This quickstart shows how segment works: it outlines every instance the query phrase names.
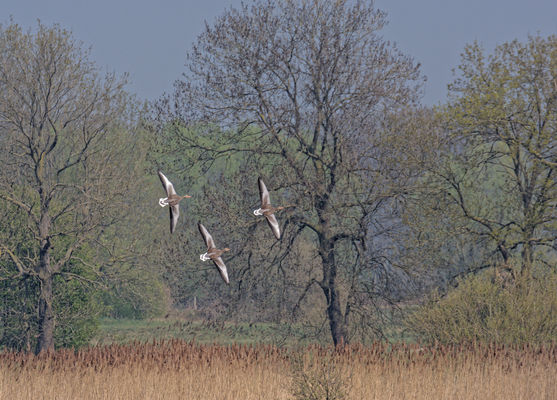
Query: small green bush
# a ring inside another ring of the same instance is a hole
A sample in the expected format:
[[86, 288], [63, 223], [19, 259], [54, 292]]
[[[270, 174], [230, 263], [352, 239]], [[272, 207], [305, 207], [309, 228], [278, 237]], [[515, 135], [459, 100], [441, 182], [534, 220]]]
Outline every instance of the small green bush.
[[451, 290], [443, 297], [437, 293], [407, 319], [408, 326], [424, 342], [456, 343], [471, 342], [493, 342], [509, 344], [538, 343], [557, 342], [557, 273], [553, 271], [545, 271], [527, 279], [520, 278], [513, 282], [504, 284], [493, 278], [493, 274], [486, 274], [469, 277], [460, 281], [455, 289]]

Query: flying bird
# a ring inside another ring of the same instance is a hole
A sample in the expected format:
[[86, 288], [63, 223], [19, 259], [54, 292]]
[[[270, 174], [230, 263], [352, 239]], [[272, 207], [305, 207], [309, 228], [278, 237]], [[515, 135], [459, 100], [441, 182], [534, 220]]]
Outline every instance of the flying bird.
[[168, 179], [160, 170], [158, 173], [159, 177], [165, 189], [167, 196], [166, 198], [159, 198], [159, 205], [162, 207], [169, 206], [170, 218], [170, 231], [172, 234], [175, 230], [179, 215], [179, 202], [184, 198], [192, 198], [188, 195], [181, 196], [177, 195], [172, 183]]
[[257, 209], [253, 211], [254, 215], [259, 216], [264, 215], [276, 238], [276, 239], [280, 239], [281, 234], [278, 222], [274, 214], [277, 211], [294, 206], [288, 205], [289, 206], [272, 207], [270, 200], [268, 191], [262, 179], [259, 176], [258, 181], [259, 189], [261, 201], [261, 208]]
[[198, 227], [207, 247], [207, 252], [200, 255], [200, 260], [205, 261], [211, 259], [217, 268], [221, 276], [226, 283], [229, 284], [229, 280], [226, 266], [222, 260], [221, 255], [225, 252], [230, 251], [230, 248], [217, 249], [215, 245], [212, 237], [204, 226], [198, 221]]

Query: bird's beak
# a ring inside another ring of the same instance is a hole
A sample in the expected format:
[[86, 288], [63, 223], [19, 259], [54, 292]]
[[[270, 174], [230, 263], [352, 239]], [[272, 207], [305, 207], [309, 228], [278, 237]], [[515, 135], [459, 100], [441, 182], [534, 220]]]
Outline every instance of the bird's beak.
[[193, 197], [189, 195], [185, 195], [185, 198], [190, 198]]

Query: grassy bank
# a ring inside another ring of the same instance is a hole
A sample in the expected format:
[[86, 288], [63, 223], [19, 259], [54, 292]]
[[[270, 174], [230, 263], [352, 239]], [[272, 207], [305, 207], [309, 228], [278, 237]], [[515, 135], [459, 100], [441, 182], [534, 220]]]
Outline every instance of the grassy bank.
[[121, 344], [132, 342], [151, 342], [155, 340], [181, 339], [185, 341], [209, 344], [213, 343], [226, 344], [253, 344], [257, 343], [281, 345], [290, 342], [292, 337], [304, 337], [302, 330], [285, 326], [267, 323], [247, 324], [249, 323], [211, 322], [200, 320], [192, 320], [179, 317], [162, 318], [138, 320], [130, 319], [100, 319], [100, 330], [92, 342], [93, 345]]
[[[208, 321], [197, 317], [193, 314], [176, 313], [163, 318], [155, 318], [139, 320], [135, 319], [118, 319], [104, 318], [100, 320], [99, 331], [90, 343], [93, 345], [122, 344], [136, 341], [141, 342], [151, 342], [155, 340], [181, 339], [189, 342], [194, 341], [198, 343], [210, 344], [214, 343], [223, 344], [272, 344], [280, 346], [291, 346], [315, 344], [327, 345], [331, 343], [331, 338], [328, 326], [324, 325], [319, 333], [315, 329], [298, 324], [280, 324], [263, 322], [253, 323], [245, 323]], [[393, 327], [384, 330], [385, 338], [394, 342], [414, 342], [415, 338], [409, 335], [399, 327]]]

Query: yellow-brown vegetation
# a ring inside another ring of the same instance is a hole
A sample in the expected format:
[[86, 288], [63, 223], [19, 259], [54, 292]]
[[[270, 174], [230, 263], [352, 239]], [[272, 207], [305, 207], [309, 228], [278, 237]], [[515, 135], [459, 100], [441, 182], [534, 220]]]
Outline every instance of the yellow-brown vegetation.
[[398, 345], [348, 346], [335, 351], [321, 347], [308, 347], [292, 350], [271, 346], [217, 345], [201, 345], [175, 340], [159, 343], [138, 343], [89, 348], [77, 351], [63, 350], [39, 356], [9, 352], [0, 354], [0, 399], [242, 399], [300, 399], [322, 398], [325, 389], [332, 389], [337, 399], [557, 399], [557, 346], [536, 347], [480, 346], [437, 346], [424, 348], [416, 345]]

